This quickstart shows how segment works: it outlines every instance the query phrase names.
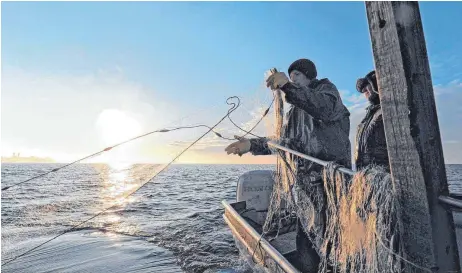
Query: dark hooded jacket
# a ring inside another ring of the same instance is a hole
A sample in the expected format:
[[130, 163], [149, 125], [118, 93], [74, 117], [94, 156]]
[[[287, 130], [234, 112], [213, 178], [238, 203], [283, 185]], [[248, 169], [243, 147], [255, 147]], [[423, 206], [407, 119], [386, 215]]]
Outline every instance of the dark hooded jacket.
[[[349, 118], [350, 114], [348, 110], [342, 102], [337, 88], [327, 79], [318, 80], [314, 78], [307, 87], [299, 87], [289, 82], [281, 88], [285, 95], [286, 101], [292, 105], [286, 116], [280, 141], [282, 145], [305, 154], [327, 161], [334, 161], [349, 168], [351, 164], [351, 148], [349, 138], [350, 122]], [[298, 218], [300, 222], [297, 226], [297, 247], [301, 252], [301, 258], [306, 264], [301, 265], [302, 271], [312, 270], [312, 264], [307, 262], [316, 256], [314, 249], [320, 249], [323, 243], [322, 239], [325, 229], [325, 199], [322, 185], [322, 166], [294, 155], [288, 155], [286, 161], [295, 177], [293, 192], [296, 204], [302, 192], [306, 192], [310, 201], [305, 200], [312, 204], [313, 210], [308, 220], [302, 211]], [[251, 139], [251, 145], [250, 152], [255, 155], [265, 155], [272, 154], [273, 150], [268, 147], [266, 138]]]
[[380, 104], [370, 105], [367, 109], [366, 115], [359, 125], [357, 129], [354, 158], [354, 162], [357, 169], [363, 168], [371, 164], [381, 165], [389, 169], [389, 164], [385, 134], [384, 126], [382, 116], [382, 110]]
[[376, 74], [374, 70], [373, 70], [364, 77], [357, 80], [356, 88], [360, 93], [369, 84], [372, 88], [374, 97], [370, 97], [371, 101], [371, 105], [366, 109], [367, 111], [366, 115], [358, 126], [356, 136], [355, 143], [354, 162], [358, 170], [372, 164], [383, 166], [389, 170], [389, 164], [387, 148], [384, 125], [382, 115], [382, 111], [380, 103], [380, 99], [377, 91], [378, 89]]
[[[286, 101], [292, 105], [286, 117], [283, 132], [284, 145], [305, 154], [327, 161], [334, 161], [344, 166], [351, 167], [351, 150], [349, 138], [350, 121], [349, 118], [350, 113], [341, 100], [340, 95], [336, 87], [327, 79], [318, 80], [314, 78], [308, 87], [299, 87], [291, 83], [287, 83], [281, 89], [285, 94]], [[293, 156], [290, 161], [295, 161], [297, 167], [295, 171], [299, 173], [310, 174], [313, 172], [320, 174], [322, 170], [322, 166], [300, 158]], [[267, 155], [272, 153], [267, 144], [268, 138], [261, 139], [251, 139], [251, 147], [250, 152], [254, 155]]]

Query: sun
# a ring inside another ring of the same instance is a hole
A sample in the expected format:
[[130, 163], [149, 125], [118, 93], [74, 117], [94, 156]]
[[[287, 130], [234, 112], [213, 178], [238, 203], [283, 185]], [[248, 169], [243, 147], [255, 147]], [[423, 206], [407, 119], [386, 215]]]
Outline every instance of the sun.
[[136, 136], [141, 134], [142, 127], [139, 121], [135, 118], [130, 113], [116, 109], [104, 109], [99, 115], [96, 121], [96, 127], [99, 135], [101, 139], [105, 145], [113, 145], [129, 139]]

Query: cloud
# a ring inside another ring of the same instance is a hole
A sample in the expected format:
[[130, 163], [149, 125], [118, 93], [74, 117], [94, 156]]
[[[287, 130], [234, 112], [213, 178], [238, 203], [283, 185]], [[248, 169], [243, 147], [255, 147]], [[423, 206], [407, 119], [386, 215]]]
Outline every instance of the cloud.
[[349, 136], [350, 142], [352, 149], [352, 158], [355, 144], [356, 129], [359, 124], [364, 117], [366, 113], [365, 109], [368, 105], [367, 101], [363, 95], [357, 92], [349, 92], [345, 90], [339, 90], [343, 103], [346, 105], [350, 113], [350, 132]]
[[439, 124], [442, 141], [445, 160], [447, 164], [462, 164], [462, 84], [460, 80], [454, 80], [445, 85], [438, 85], [434, 87], [436, 104]]
[[365, 102], [364, 96], [358, 92], [350, 92], [346, 90], [339, 90], [339, 92], [343, 102], [347, 105], [356, 105], [356, 104]]
[[[218, 147], [225, 147], [225, 145], [230, 144], [224, 140], [215, 136], [211, 136], [205, 138], [197, 143], [192, 147], [189, 149], [194, 150], [210, 150], [211, 148]], [[174, 141], [168, 145], [181, 148], [185, 148], [189, 146], [194, 141], [183, 141], [179, 140], [181, 141]]]
[[39, 151], [44, 155], [62, 158], [64, 153], [70, 159], [100, 150], [106, 146], [96, 129], [96, 122], [99, 115], [108, 109], [117, 109], [123, 111], [140, 124], [144, 132], [153, 129], [179, 117], [180, 112], [177, 106], [162, 100], [156, 99], [157, 95], [155, 91], [133, 82], [125, 78], [122, 72], [103, 70], [82, 75], [53, 75], [9, 67], [5, 67], [2, 72], [2, 125], [2, 148], [8, 151], [21, 152], [25, 155]]
[[437, 84], [443, 84], [447, 85], [447, 83], [454, 79], [458, 79], [462, 74], [461, 69], [462, 71], [462, 56], [456, 51], [450, 50], [448, 51], [442, 52], [438, 54], [432, 55], [430, 61], [430, 66], [432, 74], [432, 80]]
[[[199, 109], [185, 101], [175, 102], [167, 101], [158, 96], [159, 92], [129, 80], [125, 76], [122, 68], [118, 67], [110, 70], [100, 70], [79, 75], [49, 74], [6, 66], [2, 72], [2, 154], [7, 156], [18, 152], [25, 156], [49, 156], [61, 161], [71, 161], [103, 149], [107, 146], [102, 137], [119, 140], [120, 136], [109, 137], [111, 132], [101, 133], [97, 118], [109, 111], [122, 111], [126, 116], [140, 124], [142, 133], [156, 129], [199, 124], [213, 125], [230, 109], [224, 100]], [[161, 134], [154, 134], [135, 141], [130, 150], [137, 152], [144, 161], [159, 160], [167, 162], [206, 131], [206, 128], [180, 130]], [[232, 114], [233, 120], [245, 129], [249, 129], [262, 112], [262, 105], [266, 103], [261, 92], [242, 99], [243, 105]], [[231, 142], [209, 134], [193, 147], [191, 151], [198, 158], [205, 162], [207, 156], [215, 157], [219, 154], [225, 154], [223, 150]], [[225, 120], [214, 130], [226, 137], [233, 138], [244, 133]], [[123, 145], [93, 160], [128, 157], [134, 158]], [[105, 127], [116, 128], [113, 133], [126, 135], [125, 131], [120, 131], [118, 127], [124, 125], [116, 121], [112, 121]], [[264, 135], [266, 131], [264, 121], [253, 131]], [[240, 157], [223, 157], [222, 162], [229, 160], [239, 163]]]
[[[201, 109], [186, 109], [177, 102], [170, 102], [159, 98], [156, 91], [129, 80], [123, 75], [123, 68], [116, 68], [110, 71], [105, 70], [81, 75], [49, 75], [7, 67], [3, 69], [2, 82], [2, 129], [2, 149], [4, 153], [20, 152], [24, 155], [55, 156], [69, 160], [73, 160], [99, 150], [105, 147], [96, 129], [97, 118], [105, 109], [116, 109], [124, 111], [141, 124], [143, 133], [157, 128], [200, 124], [213, 125], [226, 113], [228, 106], [224, 101]], [[462, 84], [460, 80], [452, 80], [445, 84], [439, 84], [434, 87], [438, 115], [446, 163], [462, 163], [462, 102]], [[136, 141], [136, 150], [146, 158], [161, 158], [164, 162], [169, 160], [205, 132], [206, 128], [180, 130], [169, 133], [152, 135]], [[179, 162], [193, 162], [195, 158], [201, 162], [213, 162], [215, 158], [219, 163], [269, 163], [274, 161], [271, 157], [227, 156], [223, 150], [231, 141], [221, 139], [210, 133], [198, 143]], [[242, 105], [232, 115], [232, 119], [247, 131], [256, 124], [271, 102], [271, 94], [265, 89], [259, 93], [251, 94], [241, 99]], [[353, 148], [357, 125], [364, 118], [367, 100], [359, 93], [340, 90], [342, 99], [350, 111], [350, 140]], [[253, 131], [257, 136], [270, 136], [274, 130], [274, 113], [272, 108], [265, 118]], [[235, 135], [244, 135], [228, 120], [224, 120], [215, 130], [224, 136], [231, 138]], [[124, 156], [122, 152], [112, 151], [108, 156]]]
[[[263, 114], [269, 105], [260, 105], [258, 101], [253, 100], [246, 98], [241, 98], [241, 106], [236, 111], [231, 114], [231, 118], [238, 126], [246, 131], [250, 131], [258, 122], [257, 128], [256, 126], [250, 133], [260, 136], [265, 136], [271, 133], [273, 121], [272, 114], [270, 113], [261, 121]], [[220, 138], [211, 132], [195, 145], [190, 150], [209, 152], [223, 152], [224, 148], [233, 141], [237, 141], [234, 138], [235, 135], [240, 136], [247, 134], [235, 126], [229, 119], [226, 119], [217, 126], [214, 130], [226, 138], [229, 138], [230, 140]], [[185, 148], [193, 142], [200, 134], [205, 132], [208, 129], [204, 128], [198, 130], [194, 130], [186, 140], [184, 139], [172, 142], [168, 145], [180, 148]], [[248, 133], [246, 137], [256, 137]], [[204, 123], [210, 126], [214, 121], [211, 123]]]
[[[439, 120], [440, 130], [442, 137], [442, 142], [446, 163], [462, 163], [462, 141], [458, 140], [462, 134], [462, 126], [457, 125], [461, 124], [462, 116], [462, 85], [460, 80], [453, 80], [447, 84], [434, 86], [434, 89]], [[364, 96], [356, 92], [350, 92], [346, 90], [340, 90], [341, 97], [350, 112], [350, 140], [353, 152], [354, 150], [354, 141], [356, 134], [356, 128], [364, 117], [366, 113], [365, 108], [369, 105]], [[251, 128], [259, 119], [267, 106], [263, 104], [254, 103], [239, 111], [234, 114], [234, 118], [240, 126], [247, 129]], [[222, 153], [224, 148], [229, 142], [210, 136], [199, 144], [196, 150], [200, 150], [205, 153], [214, 153], [218, 154]], [[274, 129], [274, 114], [272, 110], [257, 128], [254, 132], [259, 135], [266, 136], [272, 133]], [[239, 131], [228, 122], [223, 125], [220, 132], [227, 136], [231, 136]], [[181, 143], [183, 147], [191, 142], [180, 143], [175, 143], [177, 146]], [[241, 158], [237, 158], [235, 162], [240, 162]]]
[[458, 88], [462, 88], [462, 84], [459, 79], [454, 79], [456, 80], [453, 80], [447, 84], [443, 85], [444, 84], [435, 85], [434, 88], [434, 94], [437, 96], [447, 94], [453, 94], [459, 91]]

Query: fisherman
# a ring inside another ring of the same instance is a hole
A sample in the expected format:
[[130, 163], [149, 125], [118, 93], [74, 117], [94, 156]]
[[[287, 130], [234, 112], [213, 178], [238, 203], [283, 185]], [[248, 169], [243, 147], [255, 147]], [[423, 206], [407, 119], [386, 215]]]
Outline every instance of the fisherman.
[[364, 95], [370, 104], [366, 109], [367, 111], [366, 115], [357, 128], [355, 148], [354, 161], [357, 170], [361, 169], [371, 164], [383, 166], [389, 171], [389, 163], [386, 140], [381, 108], [380, 99], [375, 71], [371, 71], [363, 78], [358, 78], [356, 86], [357, 90]]
[[[291, 64], [288, 70], [290, 81], [284, 72], [276, 72], [267, 78], [267, 86], [274, 90], [281, 90], [285, 95], [285, 101], [291, 105], [283, 127], [281, 139], [288, 140], [284, 145], [305, 154], [327, 161], [333, 161], [346, 167], [351, 167], [351, 150], [349, 138], [350, 122], [349, 118], [350, 114], [348, 110], [342, 102], [338, 91], [335, 85], [327, 79], [317, 80], [317, 71], [314, 63], [307, 59], [300, 59]], [[296, 175], [296, 184], [300, 185], [307, 192], [315, 192], [323, 196], [321, 202], [312, 200], [321, 211], [314, 221], [320, 224], [320, 231], [318, 235], [322, 235], [325, 223], [325, 199], [322, 184], [322, 166], [292, 155], [289, 159], [291, 166], [297, 166], [293, 171]], [[320, 243], [314, 242], [313, 235], [305, 232], [300, 220], [303, 215], [298, 215], [297, 236], [296, 241], [300, 264], [299, 269], [303, 272], [317, 272], [320, 259], [319, 255]], [[268, 138], [255, 138], [249, 139], [241, 138], [236, 142], [231, 144], [224, 150], [229, 154], [236, 154], [241, 155], [249, 152], [254, 155], [268, 155], [273, 153], [268, 146]]]

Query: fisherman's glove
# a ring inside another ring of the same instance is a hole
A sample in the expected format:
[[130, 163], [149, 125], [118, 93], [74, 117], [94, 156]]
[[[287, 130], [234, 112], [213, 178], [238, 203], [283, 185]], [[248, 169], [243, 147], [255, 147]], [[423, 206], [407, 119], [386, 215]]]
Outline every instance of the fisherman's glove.
[[286, 84], [289, 82], [289, 78], [287, 76], [284, 72], [277, 72], [268, 77], [267, 81], [266, 79], [267, 87], [268, 87], [272, 89], [272, 90], [276, 90], [281, 88]]
[[250, 140], [242, 137], [236, 136], [235, 137], [237, 140], [238, 138], [238, 141], [233, 143], [228, 146], [225, 150], [227, 153], [228, 154], [237, 154], [240, 156], [250, 151], [251, 145], [251, 144]]

